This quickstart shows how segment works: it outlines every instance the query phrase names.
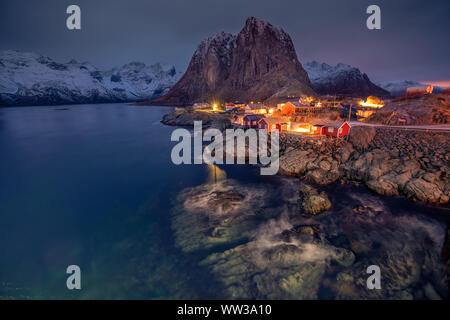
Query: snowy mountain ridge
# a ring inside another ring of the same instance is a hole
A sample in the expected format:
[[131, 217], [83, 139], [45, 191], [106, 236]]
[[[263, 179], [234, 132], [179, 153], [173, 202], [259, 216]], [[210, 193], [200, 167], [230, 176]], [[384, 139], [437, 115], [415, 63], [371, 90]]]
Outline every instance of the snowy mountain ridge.
[[[393, 81], [386, 81], [377, 83], [379, 86], [388, 91], [394, 96], [398, 96], [402, 95], [406, 93], [407, 88], [412, 87], [425, 87], [429, 85], [415, 81], [405, 80], [395, 80]], [[442, 89], [440, 88], [435, 86], [433, 91], [438, 91]]]
[[67, 63], [59, 63], [47, 57], [32, 53], [8, 50], [0, 53], [0, 105], [41, 105], [131, 101], [150, 100], [165, 94], [181, 76], [174, 67], [159, 64], [147, 65], [141, 62], [132, 62], [108, 71], [101, 71], [91, 64], [86, 62], [81, 63], [73, 60]]
[[315, 91], [320, 94], [338, 94], [362, 96], [374, 95], [381, 96], [389, 95], [389, 92], [383, 89], [371, 82], [367, 75], [361, 72], [359, 69], [343, 63], [339, 63], [335, 66], [332, 66], [326, 63], [322, 63], [315, 61], [304, 64], [304, 67], [307, 72]]

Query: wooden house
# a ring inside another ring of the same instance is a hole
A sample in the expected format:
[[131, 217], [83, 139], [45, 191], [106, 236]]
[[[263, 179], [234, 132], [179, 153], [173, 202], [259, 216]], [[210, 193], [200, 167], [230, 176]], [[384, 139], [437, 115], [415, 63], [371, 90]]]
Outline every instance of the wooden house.
[[258, 114], [248, 114], [244, 116], [243, 120], [243, 124], [244, 128], [258, 128], [258, 123], [260, 119], [264, 118], [264, 115]]
[[263, 118], [259, 120], [258, 124], [258, 128], [262, 130], [267, 130], [267, 132], [277, 131], [281, 132], [283, 131], [287, 131], [289, 127], [289, 123], [285, 118], [279, 117], [270, 117], [266, 118]]
[[246, 113], [259, 114], [266, 114], [267, 112], [267, 107], [263, 104], [258, 103], [256, 104], [250, 104], [246, 105], [244, 110], [245, 110]]
[[315, 135], [323, 135], [335, 137], [347, 136], [350, 132], [350, 126], [348, 122], [344, 121], [340, 121], [320, 120], [322, 121], [317, 121], [313, 123], [312, 122], [311, 133]]
[[232, 122], [235, 124], [243, 125], [244, 123], [244, 117], [248, 114], [244, 114], [240, 113], [242, 114], [235, 114], [232, 118]]

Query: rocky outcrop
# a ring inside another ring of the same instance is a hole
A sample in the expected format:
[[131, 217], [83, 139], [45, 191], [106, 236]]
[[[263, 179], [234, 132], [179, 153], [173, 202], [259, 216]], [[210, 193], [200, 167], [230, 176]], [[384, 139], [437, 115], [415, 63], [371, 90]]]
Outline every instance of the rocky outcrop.
[[280, 139], [281, 153], [280, 160], [279, 173], [285, 175], [299, 176], [310, 182], [318, 184], [328, 184], [336, 181], [344, 175], [340, 167], [341, 160], [339, 155], [339, 151], [346, 141], [340, 140], [333, 141], [322, 137], [308, 137], [286, 134], [281, 134]]
[[412, 125], [443, 124], [448, 124], [450, 121], [450, 98], [446, 95], [440, 94], [438, 95], [430, 95], [419, 97], [405, 97], [396, 99], [389, 102], [380, 110], [368, 118], [367, 122], [391, 125], [407, 124]]
[[[328, 184], [341, 179], [355, 180], [364, 182], [368, 188], [379, 194], [392, 196], [402, 194], [414, 200], [436, 204], [445, 204], [449, 202], [450, 192], [450, 174], [449, 169], [450, 152], [450, 138], [447, 133], [411, 131], [377, 128], [375, 133], [361, 134], [366, 128], [352, 129], [351, 134], [355, 133], [365, 138], [350, 138], [349, 144], [344, 140], [333, 140], [318, 138], [308, 138], [286, 134], [281, 136], [280, 174], [299, 176], [317, 184]], [[376, 129], [367, 128], [369, 132]]]
[[352, 128], [349, 142], [360, 152], [365, 150], [368, 148], [374, 137], [376, 132], [375, 128], [371, 127], [364, 127], [360, 126], [362, 127], [356, 127]]
[[307, 74], [298, 60], [291, 38], [287, 33], [265, 21], [250, 16], [246, 22], [244, 27], [237, 36], [222, 32], [201, 42], [194, 54], [186, 72], [180, 80], [166, 95], [152, 102], [153, 104], [184, 105], [200, 101], [217, 100], [224, 100], [228, 101], [239, 100], [243, 101], [256, 100], [260, 101], [281, 96], [308, 94], [314, 94]]
[[188, 252], [200, 249], [208, 249], [225, 243], [238, 241], [248, 238], [253, 227], [258, 224], [257, 213], [267, 196], [264, 188], [245, 187], [233, 180], [223, 180], [213, 184], [205, 184], [184, 190], [177, 198], [178, 205], [174, 210], [172, 226], [177, 244], [183, 251]]
[[202, 121], [202, 125], [209, 125], [213, 119], [213, 117], [211, 114], [204, 112], [188, 112], [184, 110], [176, 107], [173, 111], [163, 116], [162, 121], [160, 121], [164, 124], [174, 126], [194, 126], [194, 121]]
[[315, 215], [321, 212], [331, 209], [332, 205], [328, 197], [325, 192], [318, 192], [314, 187], [304, 185], [300, 190], [302, 197], [302, 202], [301, 207], [303, 211], [309, 214]]
[[[223, 298], [230, 299], [444, 299], [448, 297], [448, 289], [443, 277], [444, 267], [441, 262], [441, 250], [445, 235], [445, 227], [439, 221], [420, 215], [411, 214], [408, 208], [389, 205], [379, 197], [369, 193], [346, 193], [345, 198], [332, 208], [332, 214], [312, 215], [298, 214], [305, 200], [300, 196], [298, 179], [276, 177], [281, 181], [272, 186], [265, 184], [242, 184], [232, 180], [223, 180], [186, 189], [179, 194], [172, 217], [175, 245], [184, 252], [193, 254], [200, 259], [201, 270], [214, 278]], [[366, 285], [367, 277], [366, 268], [374, 263], [382, 269], [382, 290], [369, 290]], [[309, 187], [303, 190], [303, 194], [318, 195], [317, 191]], [[350, 204], [356, 206], [352, 211]], [[346, 144], [341, 149], [348, 148]]]

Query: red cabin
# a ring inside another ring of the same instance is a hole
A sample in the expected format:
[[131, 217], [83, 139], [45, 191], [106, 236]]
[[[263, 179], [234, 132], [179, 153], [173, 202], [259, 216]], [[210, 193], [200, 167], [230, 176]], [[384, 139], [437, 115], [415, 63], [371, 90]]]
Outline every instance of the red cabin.
[[233, 119], [233, 123], [236, 124], [243, 125], [244, 123], [244, 116], [245, 118], [246, 114], [237, 114], [235, 115], [234, 115], [232, 119]]
[[283, 131], [287, 131], [287, 126], [288, 126], [284, 118], [271, 117], [269, 118], [264, 118], [259, 120], [258, 124], [258, 128], [262, 130], [267, 130], [267, 132], [275, 131], [275, 130], [280, 132]]
[[325, 129], [327, 128], [322, 125], [318, 124], [315, 124], [311, 126], [311, 134], [316, 135], [325, 135]]
[[349, 134], [350, 130], [350, 126], [347, 122], [337, 121], [321, 121], [312, 125], [311, 130], [312, 134], [317, 135], [325, 135], [335, 137], [347, 136]]
[[290, 115], [295, 113], [295, 106], [294, 104], [290, 102], [287, 102], [280, 105], [281, 114], [286, 115]]
[[265, 117], [263, 115], [255, 114], [252, 114], [244, 116], [243, 121], [244, 128], [258, 128], [258, 121]]
[[339, 137], [348, 135], [350, 131], [350, 125], [346, 122], [342, 122], [344, 123], [339, 123], [329, 126], [326, 127], [326, 132], [324, 133], [328, 136]]

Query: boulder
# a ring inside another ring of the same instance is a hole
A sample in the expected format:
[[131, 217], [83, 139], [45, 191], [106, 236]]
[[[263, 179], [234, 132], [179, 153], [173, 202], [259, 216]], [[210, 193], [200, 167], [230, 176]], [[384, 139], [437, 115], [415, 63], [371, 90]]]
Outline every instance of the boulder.
[[371, 127], [361, 126], [356, 126], [351, 129], [351, 132], [349, 140], [353, 147], [359, 151], [363, 151], [367, 149], [375, 136], [376, 130], [375, 132], [375, 128]]
[[300, 190], [302, 197], [302, 202], [301, 207], [306, 213], [315, 215], [321, 212], [331, 209], [332, 205], [328, 197], [324, 191], [320, 193], [315, 189], [309, 186], [303, 186]]
[[404, 190], [407, 196], [420, 201], [430, 203], [435, 203], [444, 204], [448, 202], [449, 200], [447, 196], [443, 194], [443, 193], [436, 184], [431, 183], [421, 178], [417, 178], [409, 181], [405, 186]]
[[381, 177], [377, 179], [373, 179], [366, 182], [367, 187], [378, 194], [391, 196], [400, 194], [398, 192], [398, 185], [393, 181], [392, 176], [387, 175]]

